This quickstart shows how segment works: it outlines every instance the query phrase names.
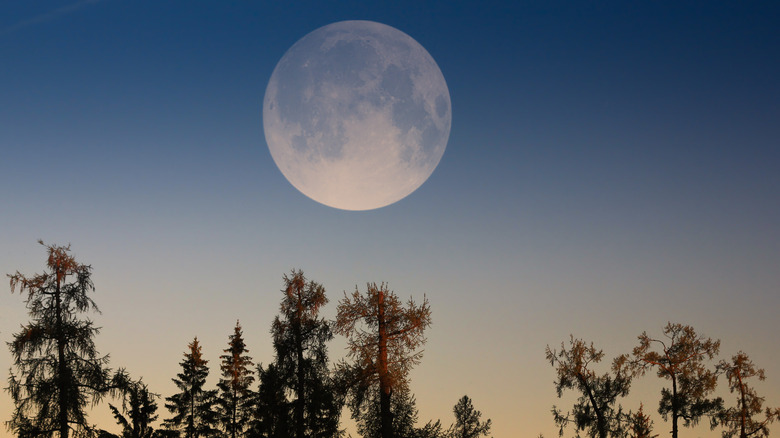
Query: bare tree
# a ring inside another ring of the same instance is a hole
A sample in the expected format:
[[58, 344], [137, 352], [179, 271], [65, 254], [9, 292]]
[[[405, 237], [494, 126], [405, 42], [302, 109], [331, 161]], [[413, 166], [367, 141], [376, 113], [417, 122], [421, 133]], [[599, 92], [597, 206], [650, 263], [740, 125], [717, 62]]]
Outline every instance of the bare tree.
[[[351, 369], [351, 387], [356, 388], [361, 392], [374, 384], [379, 388], [381, 431], [382, 438], [393, 438], [391, 403], [391, 395], [394, 390], [406, 387], [408, 371], [421, 360], [422, 352], [419, 348], [425, 343], [424, 330], [431, 324], [430, 307], [426, 298], [419, 307], [411, 298], [405, 308], [395, 294], [387, 288], [386, 284], [369, 283], [364, 296], [358, 289], [349, 297], [345, 294], [338, 306], [335, 332], [347, 337], [348, 345], [348, 355], [355, 362]], [[360, 407], [361, 401], [366, 399], [358, 394], [353, 399], [353, 410]]]
[[[729, 383], [730, 392], [737, 395], [737, 406], [721, 410], [717, 415], [713, 423], [713, 427], [719, 424], [727, 429], [722, 433], [724, 438], [731, 438], [737, 436], [741, 438], [755, 437], [762, 438], [769, 436], [768, 424], [780, 418], [780, 408], [763, 408], [764, 398], [757, 395], [755, 389], [749, 386], [748, 379], [757, 378], [761, 381], [765, 380], [765, 373], [763, 369], [757, 369], [746, 353], [740, 352], [729, 362], [724, 360], [719, 363], [718, 368], [725, 373]], [[764, 412], [764, 419], [753, 419]]]
[[682, 418], [686, 427], [697, 424], [702, 416], [715, 413], [722, 407], [722, 398], [707, 399], [708, 395], [717, 387], [717, 372], [707, 368], [705, 361], [712, 360], [718, 353], [721, 342], [697, 334], [691, 326], [668, 323], [663, 332], [664, 337], [660, 339], [652, 338], [644, 331], [638, 338], [640, 343], [633, 351], [633, 364], [637, 373], [642, 375], [651, 368], [656, 369], [658, 377], [671, 381], [671, 388], [664, 388], [659, 406], [659, 412], [665, 420], [670, 416], [672, 421], [672, 438], [678, 438], [678, 421]]

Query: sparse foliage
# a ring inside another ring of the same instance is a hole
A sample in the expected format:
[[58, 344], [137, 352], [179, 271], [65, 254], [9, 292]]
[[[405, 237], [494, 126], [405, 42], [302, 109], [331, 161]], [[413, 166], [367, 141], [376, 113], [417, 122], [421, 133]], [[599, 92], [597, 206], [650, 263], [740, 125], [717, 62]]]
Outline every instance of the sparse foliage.
[[188, 350], [184, 355], [184, 359], [180, 363], [182, 370], [173, 381], [181, 392], [166, 398], [166, 407], [174, 416], [164, 421], [164, 425], [167, 429], [178, 431], [188, 438], [208, 437], [216, 432], [215, 426], [217, 422], [216, 413], [213, 407], [216, 396], [216, 390], [205, 390], [204, 386], [209, 372], [208, 363], [202, 356], [201, 347], [196, 337], [188, 346]]
[[107, 368], [108, 356], [99, 356], [93, 340], [100, 330], [87, 318], [81, 318], [80, 314], [91, 311], [99, 313], [98, 307], [88, 294], [94, 291], [91, 267], [77, 262], [70, 252], [70, 246], [44, 245], [48, 251], [47, 271], [29, 277], [17, 272], [9, 276], [12, 293], [18, 290], [20, 294], [27, 294], [26, 305], [32, 321], [23, 326], [8, 345], [18, 374], [10, 373], [8, 390], [14, 402], [15, 409], [6, 425], [18, 436], [31, 436], [67, 438], [72, 431], [79, 435], [91, 431], [86, 412], [87, 405], [97, 403], [107, 391], [114, 390], [127, 379], [121, 369], [113, 378]]
[[591, 368], [603, 359], [604, 351], [596, 349], [592, 343], [588, 345], [585, 341], [571, 336], [569, 346], [561, 343], [560, 351], [553, 350], [548, 346], [546, 350], [546, 358], [556, 369], [556, 379], [555, 383], [558, 397], [562, 396], [564, 390], [576, 390], [580, 395], [571, 412], [564, 413], [554, 406], [553, 413], [555, 422], [560, 428], [560, 436], [568, 423], [573, 423], [577, 430], [585, 430], [590, 437], [605, 438], [610, 435], [619, 436], [624, 433], [625, 416], [619, 403], [616, 407], [617, 398], [628, 395], [632, 375], [626, 367], [626, 360], [623, 356], [614, 360], [611, 371], [600, 375]]
[[671, 416], [672, 424], [672, 438], [678, 438], [678, 420], [682, 419], [686, 427], [697, 424], [702, 416], [717, 412], [723, 404], [720, 398], [708, 399], [708, 395], [716, 389], [717, 375], [713, 370], [707, 368], [705, 361], [714, 359], [719, 350], [720, 342], [697, 334], [691, 326], [668, 323], [663, 331], [664, 339], [655, 339], [643, 332], [638, 338], [640, 343], [633, 351], [635, 371], [639, 374], [644, 374], [649, 368], [656, 368], [658, 377], [671, 381], [671, 388], [664, 388], [658, 410], [665, 420]]
[[250, 387], [254, 380], [253, 362], [249, 356], [243, 338], [241, 324], [237, 321], [233, 333], [229, 338], [229, 346], [220, 357], [222, 361], [220, 366], [222, 376], [218, 384], [219, 395], [217, 401], [219, 420], [226, 435], [231, 438], [243, 436], [251, 417], [251, 413], [253, 396]]
[[457, 402], [453, 409], [456, 421], [453, 427], [452, 434], [452, 438], [477, 438], [481, 436], [486, 436], [489, 434], [492, 422], [489, 418], [485, 422], [480, 421], [481, 412], [474, 408], [471, 399], [465, 395]]
[[[740, 352], [729, 361], [722, 360], [717, 367], [724, 372], [728, 380], [730, 392], [737, 394], [737, 401], [736, 406], [721, 410], [714, 419], [713, 426], [720, 425], [727, 429], [722, 432], [723, 438], [730, 438], [734, 437], [745, 438], [751, 437], [762, 438], [769, 436], [768, 424], [780, 418], [780, 408], [763, 408], [765, 398], [758, 396], [754, 388], [749, 385], [748, 379], [756, 378], [760, 381], [765, 380], [765, 373], [763, 369], [757, 369], [746, 353]], [[764, 415], [764, 419], [756, 419], [762, 412]]]
[[418, 307], [411, 298], [405, 308], [393, 292], [388, 290], [387, 284], [369, 283], [364, 296], [358, 289], [349, 297], [345, 294], [338, 306], [335, 332], [347, 337], [348, 347], [348, 356], [354, 360], [354, 365], [342, 364], [342, 373], [347, 376], [352, 397], [353, 413], [360, 410], [360, 406], [367, 398], [366, 391], [373, 386], [379, 390], [380, 423], [381, 438], [393, 438], [393, 416], [391, 408], [391, 396], [394, 391], [404, 391], [407, 387], [407, 375], [412, 366], [421, 361], [422, 351], [418, 349], [425, 343], [424, 330], [431, 324], [430, 307], [426, 298]]

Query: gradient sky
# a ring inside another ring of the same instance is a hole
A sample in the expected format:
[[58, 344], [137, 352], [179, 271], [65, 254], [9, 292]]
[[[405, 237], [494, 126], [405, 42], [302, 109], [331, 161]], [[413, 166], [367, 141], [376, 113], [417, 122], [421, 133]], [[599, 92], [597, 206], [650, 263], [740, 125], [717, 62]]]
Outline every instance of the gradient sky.
[[[572, 397], [557, 400], [544, 350], [575, 334], [603, 348], [608, 359], [631, 350], [642, 330], [658, 336], [668, 320], [692, 325], [701, 333], [722, 340], [723, 359], [743, 349], [768, 375], [759, 388], [771, 405], [780, 405], [780, 140], [780, 2], [660, 1], [603, 2], [323, 2], [70, 0], [0, 3], [0, 271], [42, 272], [46, 253], [35, 241], [71, 245], [76, 258], [94, 268], [99, 350], [165, 397], [175, 393], [172, 381], [188, 343], [198, 335], [211, 366], [210, 385], [216, 385], [219, 357], [238, 318], [254, 361], [268, 364], [273, 358], [269, 329], [281, 300], [282, 275], [295, 267], [325, 286], [331, 301], [324, 314], [334, 318], [338, 298], [369, 282], [386, 281], [401, 298], [428, 296], [433, 318], [422, 363], [411, 374], [422, 423], [434, 418], [450, 425], [453, 405], [465, 393], [493, 424], [494, 437], [558, 436], [549, 411], [553, 403], [568, 407]], [[454, 116], [448, 147], [437, 169], [420, 189], [394, 205], [367, 212], [340, 211], [316, 203], [295, 190], [273, 164], [262, 130], [262, 98], [275, 64], [297, 39], [325, 24], [348, 19], [372, 20], [393, 26], [415, 38], [434, 57], [448, 82]], [[656, 413], [662, 382], [651, 375], [639, 381], [624, 406], [635, 411], [643, 401], [661, 437], [672, 427]], [[0, 295], [0, 337], [5, 343], [28, 319], [22, 297], [6, 288]], [[90, 419], [109, 429], [115, 427], [106, 406], [99, 406]], [[6, 348], [0, 349], [0, 379], [5, 387], [11, 358]], [[9, 420], [12, 405], [7, 392], [0, 394], [0, 421]], [[330, 346], [331, 360], [343, 357], [344, 341], [337, 338]], [[705, 428], [684, 435], [718, 436]]]

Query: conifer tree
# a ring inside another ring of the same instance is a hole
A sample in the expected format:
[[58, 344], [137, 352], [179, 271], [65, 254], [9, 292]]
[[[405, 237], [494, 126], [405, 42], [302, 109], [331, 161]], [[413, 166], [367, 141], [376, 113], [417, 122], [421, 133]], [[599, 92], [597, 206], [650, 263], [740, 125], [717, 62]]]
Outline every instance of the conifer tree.
[[164, 425], [167, 429], [183, 433], [185, 438], [195, 438], [211, 436], [217, 432], [215, 428], [217, 422], [216, 413], [213, 406], [216, 398], [216, 390], [205, 390], [204, 386], [209, 372], [208, 361], [203, 359], [200, 345], [197, 337], [188, 345], [189, 351], [184, 353], [184, 359], [180, 363], [182, 370], [173, 381], [181, 392], [166, 398], [166, 407], [174, 416], [165, 420]]
[[453, 427], [452, 438], [477, 438], [484, 435], [485, 436], [489, 434], [491, 426], [492, 420], [480, 421], [481, 412], [474, 408], [471, 400], [468, 396], [464, 395], [453, 408], [456, 421]]
[[711, 360], [718, 354], [720, 342], [697, 334], [691, 326], [668, 323], [663, 332], [664, 338], [655, 339], [643, 332], [638, 338], [640, 343], [633, 351], [635, 372], [641, 375], [651, 368], [657, 369], [657, 376], [671, 382], [671, 388], [663, 388], [658, 410], [664, 419], [671, 417], [672, 423], [671, 438], [678, 438], [678, 423], [681, 418], [686, 427], [697, 424], [702, 416], [714, 413], [721, 409], [723, 401], [719, 398], [709, 399], [709, 394], [715, 390], [717, 382], [717, 373], [706, 366], [705, 360]]
[[292, 406], [293, 412], [291, 434], [298, 438], [332, 437], [338, 432], [339, 418], [341, 406], [332, 387], [328, 366], [327, 343], [333, 337], [328, 322], [319, 316], [320, 309], [328, 302], [324, 287], [316, 282], [307, 280], [301, 270], [294, 270], [288, 275], [284, 275], [283, 297], [280, 306], [280, 315], [275, 318], [271, 329], [276, 355], [276, 368], [281, 375], [286, 388], [293, 394]]
[[[737, 401], [736, 406], [721, 410], [716, 416], [712, 426], [720, 425], [726, 428], [722, 434], [723, 438], [730, 438], [734, 437], [745, 438], [751, 437], [764, 438], [769, 436], [768, 425], [776, 420], [780, 419], [780, 407], [775, 408], [763, 407], [765, 399], [757, 394], [754, 388], [750, 386], [748, 379], [757, 378], [761, 381], [765, 380], [765, 373], [763, 369], [757, 369], [746, 353], [740, 352], [729, 361], [721, 361], [718, 366], [719, 370], [725, 373], [728, 380], [730, 392], [737, 394]], [[764, 419], [755, 418], [763, 413]]]
[[341, 372], [350, 389], [353, 414], [361, 408], [362, 403], [370, 399], [365, 393], [372, 387], [378, 390], [381, 438], [394, 437], [391, 396], [394, 391], [403, 391], [407, 389], [407, 376], [410, 369], [421, 360], [422, 352], [417, 349], [425, 343], [424, 330], [431, 324], [430, 307], [426, 298], [418, 307], [411, 298], [405, 308], [393, 292], [389, 291], [386, 284], [377, 285], [373, 283], [367, 285], [366, 295], [362, 295], [358, 289], [349, 297], [345, 294], [338, 306], [335, 332], [347, 337], [349, 355], [354, 361], [353, 365], [342, 364]]
[[27, 293], [26, 304], [32, 321], [22, 327], [9, 344], [17, 374], [10, 373], [8, 390], [16, 406], [7, 425], [16, 435], [67, 438], [72, 431], [78, 434], [87, 433], [92, 429], [87, 420], [86, 405], [98, 402], [106, 392], [116, 389], [125, 382], [126, 376], [122, 370], [112, 377], [107, 367], [108, 356], [99, 356], [93, 338], [100, 332], [91, 320], [79, 315], [89, 311], [99, 313], [98, 307], [88, 294], [94, 291], [91, 267], [77, 262], [70, 252], [70, 246], [47, 245], [38, 241], [47, 248], [48, 256], [46, 264], [48, 271], [28, 277], [18, 272], [9, 276], [12, 294], [18, 289], [21, 294]]
[[255, 411], [250, 430], [250, 436], [254, 438], [288, 438], [291, 434], [291, 407], [286, 397], [283, 379], [273, 362], [265, 368], [261, 365], [257, 366], [260, 385], [255, 397]]
[[653, 428], [652, 427], [652, 421], [644, 412], [642, 403], [638, 411], [630, 416], [631, 428], [630, 438], [654, 438], [659, 435], [652, 435]]
[[219, 407], [219, 419], [226, 436], [232, 438], [243, 436], [251, 417], [251, 402], [253, 398], [250, 386], [254, 380], [253, 364], [251, 358], [245, 354], [247, 350], [242, 336], [242, 330], [239, 322], [237, 321], [234, 332], [229, 338], [229, 346], [221, 357], [222, 361], [221, 365], [222, 377], [218, 383], [219, 397], [217, 403]]
[[559, 398], [565, 390], [576, 390], [580, 395], [571, 412], [563, 412], [553, 405], [554, 422], [559, 426], [561, 436], [566, 425], [573, 423], [577, 430], [586, 430], [589, 437], [606, 438], [610, 435], [622, 435], [625, 417], [619, 404], [616, 405], [618, 398], [626, 396], [630, 388], [631, 373], [627, 366], [627, 359], [621, 355], [613, 363], [611, 372], [599, 374], [592, 368], [604, 358], [604, 352], [594, 347], [593, 343], [588, 344], [584, 341], [571, 336], [568, 348], [563, 342], [559, 351], [555, 351], [548, 346], [546, 350], [546, 358], [556, 369], [556, 390]]
[[[122, 427], [121, 438], [153, 438], [160, 435], [152, 426], [153, 422], [157, 420], [158, 416], [156, 413], [158, 406], [156, 400], [159, 396], [150, 392], [147, 385], [141, 381], [136, 382], [131, 382], [123, 391], [121, 410], [112, 404], [108, 404], [118, 424]], [[114, 436], [104, 432], [102, 436]]]

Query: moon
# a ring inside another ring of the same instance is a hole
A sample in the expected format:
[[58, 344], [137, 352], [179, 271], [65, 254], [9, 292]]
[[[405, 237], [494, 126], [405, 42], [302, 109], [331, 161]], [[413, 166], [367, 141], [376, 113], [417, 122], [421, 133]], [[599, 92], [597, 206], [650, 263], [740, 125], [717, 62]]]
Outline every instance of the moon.
[[392, 204], [411, 194], [427, 180], [439, 163], [447, 145], [451, 124], [451, 102], [446, 82], [434, 59], [419, 43], [406, 34], [390, 26], [370, 21], [343, 21], [324, 26], [304, 36], [287, 51], [275, 67], [266, 89], [263, 104], [263, 124], [266, 141], [274, 161], [287, 180], [303, 194], [324, 205], [343, 210], [372, 210]]

